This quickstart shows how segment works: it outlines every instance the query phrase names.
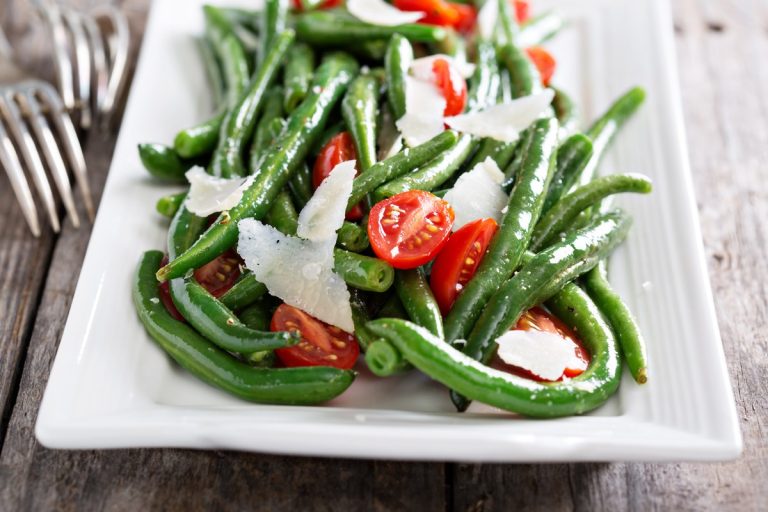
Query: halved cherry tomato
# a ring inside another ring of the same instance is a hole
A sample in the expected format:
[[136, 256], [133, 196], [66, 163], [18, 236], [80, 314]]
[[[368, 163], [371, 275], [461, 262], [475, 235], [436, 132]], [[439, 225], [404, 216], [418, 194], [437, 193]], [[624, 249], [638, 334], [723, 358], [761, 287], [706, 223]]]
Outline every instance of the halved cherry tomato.
[[[556, 380], [561, 381], [564, 377], [572, 378], [581, 374], [587, 367], [591, 359], [582, 342], [574, 332], [559, 319], [541, 307], [534, 307], [523, 315], [518, 322], [515, 329], [528, 331], [535, 330], [556, 334], [573, 343], [576, 357], [583, 363], [573, 368], [566, 368], [562, 376]], [[506, 364], [497, 357], [493, 366], [519, 376], [542, 382], [547, 381], [525, 369]]]
[[530, 19], [529, 1], [523, 0], [515, 0], [514, 3], [515, 12], [518, 23], [522, 23]]
[[448, 62], [448, 60], [442, 58], [438, 58], [433, 61], [433, 71], [435, 78], [435, 83], [442, 93], [446, 101], [446, 106], [444, 110], [444, 116], [454, 116], [462, 113], [466, 105], [467, 97], [467, 86], [465, 81], [457, 69]]
[[286, 367], [314, 366], [329, 366], [345, 369], [353, 368], [360, 351], [359, 345], [355, 336], [336, 327], [325, 323], [292, 306], [282, 303], [275, 311], [271, 320], [270, 329], [274, 331], [283, 331], [298, 332], [302, 340], [296, 345], [275, 350], [275, 354]]
[[[321, 9], [331, 9], [340, 6], [344, 0], [324, 0], [321, 5], [316, 8]], [[293, 9], [299, 12], [303, 12], [303, 6], [300, 0], [292, 0]]]
[[426, 13], [418, 22], [424, 24], [455, 27], [459, 22], [461, 14], [453, 5], [442, 0], [394, 0], [394, 6], [403, 11], [420, 11]]
[[[158, 293], [160, 300], [169, 314], [175, 319], [181, 322], [186, 322], [185, 318], [183, 317], [174, 304], [170, 294], [170, 283], [168, 280], [158, 284]], [[160, 266], [163, 267], [168, 263], [168, 257], [166, 254], [161, 261]]]
[[530, 47], [525, 50], [537, 68], [540, 74], [542, 83], [545, 87], [549, 85], [556, 68], [556, 61], [552, 55], [545, 49], [537, 46], [538, 47]]
[[401, 193], [379, 202], [371, 209], [368, 224], [368, 234], [372, 248], [376, 255], [398, 269], [406, 269], [415, 268], [431, 260], [440, 250], [446, 242], [451, 231], [455, 215], [449, 203], [428, 192], [419, 190], [413, 190]]
[[459, 3], [449, 3], [458, 13], [458, 20], [454, 23], [453, 28], [462, 33], [467, 33], [474, 29], [477, 17], [477, 11], [475, 7], [471, 5]]
[[230, 249], [210, 262], [195, 270], [194, 275], [195, 279], [210, 293], [215, 297], [219, 297], [229, 290], [241, 274], [240, 267], [243, 261], [234, 250]]
[[[331, 138], [321, 150], [316, 159], [313, 168], [313, 186], [315, 189], [328, 177], [335, 166], [342, 162], [350, 160], [356, 160], [357, 158], [354, 142], [350, 133], [346, 131], [343, 131]], [[346, 212], [346, 220], [355, 221], [359, 220], [364, 216], [363, 203], [361, 202]]]
[[490, 218], [485, 218], [468, 223], [452, 234], [443, 248], [436, 258], [431, 270], [430, 285], [441, 311], [445, 315], [449, 312], [459, 293], [474, 275], [485, 254], [487, 248], [498, 227], [496, 221]]

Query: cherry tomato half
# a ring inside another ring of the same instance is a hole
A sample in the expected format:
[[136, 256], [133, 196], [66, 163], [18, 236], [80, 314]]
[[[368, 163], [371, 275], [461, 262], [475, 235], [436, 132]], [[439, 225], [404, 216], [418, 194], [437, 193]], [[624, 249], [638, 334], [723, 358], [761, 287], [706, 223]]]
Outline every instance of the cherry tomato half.
[[271, 320], [270, 329], [274, 331], [285, 331], [298, 332], [302, 340], [296, 345], [275, 350], [276, 355], [283, 365], [289, 367], [312, 366], [329, 366], [345, 369], [353, 368], [360, 351], [359, 345], [355, 336], [336, 327], [325, 323], [292, 306], [282, 303], [275, 311]]
[[463, 113], [467, 100], [467, 86], [465, 81], [456, 68], [449, 63], [447, 59], [439, 58], [434, 60], [433, 65], [433, 71], [435, 78], [435, 83], [442, 93], [446, 101], [446, 105], [443, 116], [453, 116]]
[[531, 47], [526, 49], [528, 55], [534, 63], [540, 74], [542, 83], [545, 87], [549, 86], [551, 80], [556, 68], [556, 62], [553, 56], [548, 51], [541, 47]]
[[445, 245], [436, 258], [431, 270], [430, 285], [441, 311], [445, 315], [449, 312], [459, 293], [474, 275], [485, 254], [487, 248], [498, 227], [496, 221], [490, 218], [485, 218], [468, 223], [452, 234]]
[[458, 20], [454, 23], [453, 28], [462, 33], [466, 34], [473, 30], [475, 26], [477, 17], [477, 11], [475, 7], [471, 5], [459, 3], [449, 3], [458, 13]]
[[403, 11], [420, 11], [426, 13], [419, 21], [419, 23], [449, 27], [455, 27], [460, 21], [460, 12], [449, 3], [442, 0], [394, 0], [394, 6]]
[[[346, 131], [343, 131], [331, 138], [321, 150], [316, 159], [313, 168], [313, 186], [315, 189], [328, 177], [335, 166], [342, 162], [350, 160], [356, 160], [357, 158], [354, 142], [350, 133]], [[359, 220], [364, 216], [363, 203], [361, 202], [345, 213], [346, 220], [355, 221]]]
[[368, 224], [368, 234], [372, 248], [376, 255], [398, 269], [406, 269], [415, 268], [431, 260], [440, 250], [446, 242], [451, 231], [454, 219], [454, 212], [449, 203], [426, 191], [414, 190], [401, 193], [379, 202], [371, 209]]
[[529, 2], [525, 0], [515, 0], [514, 3], [515, 13], [518, 23], [523, 23], [529, 19], [530, 19], [530, 15]]
[[[573, 343], [576, 357], [583, 363], [573, 368], [566, 368], [562, 376], [556, 380], [561, 381], [564, 377], [572, 378], [581, 374], [587, 367], [591, 359], [582, 342], [574, 332], [559, 319], [541, 307], [535, 307], [525, 313], [518, 322], [515, 329], [528, 331], [535, 330], [548, 332], [559, 335]], [[542, 382], [546, 380], [524, 369], [503, 363], [497, 356], [494, 366], [519, 376]]]
[[[170, 294], [170, 283], [168, 280], [158, 284], [158, 295], [167, 312], [176, 320], [186, 323], [186, 319], [181, 314], [176, 307]], [[166, 254], [161, 261], [160, 266], [162, 267], [168, 264], [168, 257]]]
[[228, 291], [233, 285], [241, 274], [240, 267], [243, 261], [234, 250], [230, 249], [210, 262], [195, 270], [194, 275], [195, 279], [210, 293], [215, 297], [219, 297]]

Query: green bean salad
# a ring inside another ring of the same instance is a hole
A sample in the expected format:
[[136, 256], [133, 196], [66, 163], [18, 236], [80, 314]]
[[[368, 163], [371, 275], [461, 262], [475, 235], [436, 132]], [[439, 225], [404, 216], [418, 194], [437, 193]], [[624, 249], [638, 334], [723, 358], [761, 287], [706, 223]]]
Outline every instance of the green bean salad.
[[169, 223], [166, 247], [144, 253], [136, 273], [132, 295], [139, 317], [152, 339], [179, 365], [207, 383], [251, 402], [282, 404], [315, 404], [332, 400], [351, 386], [359, 370], [383, 378], [418, 371], [446, 386], [445, 399], [464, 412], [475, 401], [526, 416], [547, 418], [585, 413], [600, 406], [617, 390], [624, 364], [639, 385], [648, 379], [646, 348], [636, 320], [607, 279], [606, 260], [630, 232], [631, 216], [609, 203], [616, 193], [650, 193], [651, 180], [640, 174], [597, 174], [598, 166], [616, 135], [644, 102], [644, 90], [632, 87], [589, 126], [582, 129], [573, 99], [557, 86], [556, 60], [542, 45], [565, 25], [556, 12], [531, 16], [528, 1], [478, 0], [477, 4], [430, 0], [267, 0], [262, 11], [204, 6], [205, 31], [198, 42], [217, 110], [203, 123], [180, 130], [171, 144], [139, 144], [142, 165], [158, 181], [185, 183], [185, 192], [159, 198], [156, 209]]

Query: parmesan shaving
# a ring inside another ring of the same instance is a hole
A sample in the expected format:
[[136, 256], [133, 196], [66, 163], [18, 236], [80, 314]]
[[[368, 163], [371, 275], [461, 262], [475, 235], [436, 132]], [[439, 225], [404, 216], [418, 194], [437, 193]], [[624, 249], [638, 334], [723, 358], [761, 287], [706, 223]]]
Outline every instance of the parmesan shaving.
[[195, 167], [185, 173], [190, 186], [185, 205], [189, 211], [200, 217], [205, 217], [212, 214], [231, 209], [238, 204], [244, 191], [252, 182], [252, 178], [239, 178], [228, 179], [211, 176], [199, 167]]
[[479, 137], [488, 137], [507, 143], [514, 142], [522, 131], [543, 114], [550, 106], [554, 93], [550, 88], [539, 93], [489, 107], [484, 110], [445, 118], [445, 124], [458, 131]]
[[443, 113], [446, 105], [446, 100], [433, 82], [420, 80], [414, 77], [406, 76], [405, 80], [406, 98], [406, 114], [395, 123], [400, 131], [406, 144], [411, 147], [424, 143], [444, 131]]
[[489, 157], [477, 164], [474, 168], [460, 176], [453, 187], [445, 194], [444, 199], [454, 208], [455, 218], [453, 229], [457, 230], [468, 223], [481, 218], [492, 218], [498, 222], [501, 218], [501, 211], [507, 204], [508, 196], [502, 189], [501, 185], [504, 179], [504, 175], [494, 160]]
[[562, 377], [564, 372], [567, 368], [576, 369], [585, 369], [586, 363], [576, 355], [576, 345], [571, 341], [557, 334], [545, 331], [535, 331], [511, 330], [496, 339], [498, 346], [498, 355], [506, 363], [527, 370], [537, 376], [550, 381], [555, 381]]
[[460, 60], [445, 54], [436, 54], [416, 59], [411, 63], [410, 70], [413, 76], [423, 81], [434, 81], [433, 63], [437, 59], [441, 59], [445, 60], [465, 79], [471, 77], [475, 69], [475, 65], [464, 60]]
[[349, 160], [338, 164], [332, 169], [329, 175], [320, 185], [300, 213], [298, 221], [297, 235], [302, 238], [313, 241], [324, 241], [336, 238], [336, 232], [343, 224], [347, 207], [346, 201], [340, 201], [339, 198], [347, 198], [351, 195], [352, 183], [356, 173], [355, 166], [357, 161]]
[[424, 16], [425, 12], [415, 11], [403, 11], [389, 4], [382, 0], [347, 0], [346, 7], [349, 12], [356, 18], [364, 22], [381, 26], [394, 26], [416, 22]]

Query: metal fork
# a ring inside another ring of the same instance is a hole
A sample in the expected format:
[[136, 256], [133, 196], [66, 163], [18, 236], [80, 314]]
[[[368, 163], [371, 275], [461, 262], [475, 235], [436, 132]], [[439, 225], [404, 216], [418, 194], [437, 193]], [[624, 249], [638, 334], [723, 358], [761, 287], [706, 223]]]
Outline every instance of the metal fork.
[[48, 83], [30, 78], [11, 61], [7, 39], [0, 29], [0, 166], [5, 170], [32, 233], [37, 237], [42, 233], [32, 193], [24, 171], [26, 169], [30, 176], [54, 232], [60, 232], [60, 223], [54, 198], [46, 171], [47, 166], [65, 209], [75, 227], [79, 226], [79, 217], [75, 204], [67, 170], [71, 170], [80, 192], [88, 216], [93, 219], [94, 207], [88, 182], [85, 162], [76, 131], [68, 112], [57, 91]]

